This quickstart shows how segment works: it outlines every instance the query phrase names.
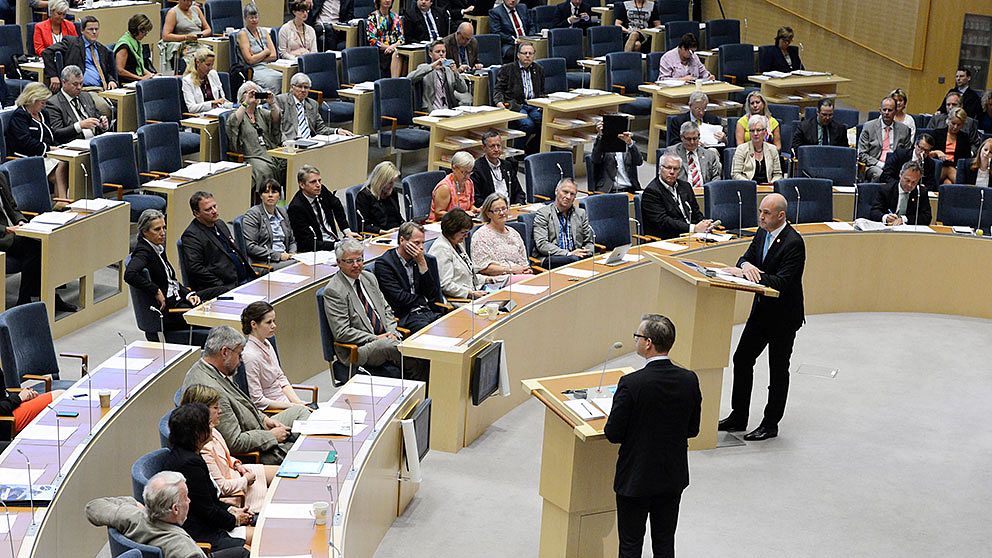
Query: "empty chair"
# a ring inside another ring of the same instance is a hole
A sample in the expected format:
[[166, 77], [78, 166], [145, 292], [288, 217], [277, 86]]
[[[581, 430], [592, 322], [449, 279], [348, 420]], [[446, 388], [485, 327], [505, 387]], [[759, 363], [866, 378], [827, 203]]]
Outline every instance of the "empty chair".
[[[502, 54], [499, 35], [494, 34], [479, 34], [475, 36], [478, 48], [478, 62], [484, 66], [500, 65], [502, 62]], [[492, 84], [489, 88], [492, 89]]]
[[855, 185], [857, 174], [857, 152], [854, 148], [831, 146], [808, 145], [798, 147], [796, 155], [798, 159], [796, 177], [830, 179], [835, 185]]
[[[489, 106], [495, 106], [494, 97], [494, 93], [495, 87], [493, 86], [496, 82], [500, 66], [491, 66], [487, 69], [488, 81], [489, 85], [488, 90], [488, 102]], [[567, 88], [567, 81], [566, 86]], [[547, 87], [547, 81], [546, 84]]]
[[[26, 157], [9, 160], [0, 167], [7, 176], [13, 197], [19, 210], [27, 217], [31, 214], [39, 214], [52, 210], [51, 198], [49, 192], [49, 184], [45, 172], [44, 161], [42, 157]], [[7, 272], [11, 273], [10, 266], [11, 256], [7, 254]]]
[[443, 171], [426, 171], [405, 176], [402, 181], [403, 193], [407, 211], [406, 219], [421, 222], [425, 221], [430, 213], [433, 189], [448, 174]]
[[402, 168], [401, 157], [403, 152], [425, 149], [429, 146], [430, 134], [428, 130], [413, 127], [413, 98], [412, 83], [408, 78], [386, 78], [377, 80], [374, 85], [373, 100], [373, 119], [378, 130], [378, 142], [380, 147], [389, 147], [390, 153], [396, 155], [396, 168]]
[[[800, 116], [799, 106], [795, 105], [777, 104], [769, 103], [768, 108], [772, 116], [781, 123], [799, 120]], [[783, 141], [783, 146], [789, 145]]]
[[870, 219], [870, 209], [879, 189], [885, 185], [881, 183], [866, 183], [860, 183], [855, 185], [855, 203], [853, 209], [852, 221], [861, 218]]
[[704, 213], [709, 219], [722, 221], [724, 228], [731, 229], [752, 228], [757, 226], [757, 196], [756, 183], [748, 180], [716, 180], [703, 185], [704, 195]]
[[565, 177], [573, 178], [572, 153], [565, 151], [555, 151], [529, 155], [524, 158], [525, 184], [525, 190], [528, 203], [533, 203], [537, 201], [552, 201], [555, 197], [555, 188], [560, 180]]
[[718, 57], [719, 79], [725, 81], [739, 85], [748, 84], [748, 76], [755, 74], [754, 47], [750, 44], [744, 44], [725, 44], [718, 47]]
[[110, 551], [112, 558], [163, 558], [162, 550], [158, 547], [141, 544], [133, 541], [122, 534], [112, 527], [108, 527], [108, 535]]
[[664, 25], [674, 21], [684, 21], [690, 19], [689, 10], [689, 0], [657, 0], [655, 7], [655, 11], [659, 18], [660, 22]]
[[521, 235], [524, 241], [526, 251], [529, 257], [532, 257], [534, 253], [534, 237], [533, 232], [536, 213], [524, 213], [518, 216], [518, 220], [524, 225], [524, 231]]
[[565, 58], [555, 57], [553, 58], [546, 58], [534, 61], [542, 68], [544, 75], [544, 91], [546, 94], [550, 93], [568, 91], [568, 86], [566, 66]]
[[142, 173], [153, 175], [165, 176], [182, 168], [183, 162], [179, 141], [180, 135], [180, 129], [178, 124], [173, 122], [150, 123], [140, 127], [137, 132], [140, 169]]
[[531, 21], [535, 30], [548, 29], [553, 28], [557, 21], [556, 11], [557, 7], [554, 5], [538, 5], [531, 9]]
[[664, 23], [666, 40], [665, 51], [667, 51], [677, 47], [683, 35], [689, 33], [693, 34], [696, 38], [698, 44], [702, 44], [701, 30], [699, 22], [683, 20], [675, 20]]
[[652, 52], [648, 53], [646, 69], [647, 69], [646, 76], [646, 82], [655, 82], [658, 80], [660, 67], [660, 61], [664, 53], [662, 52]]
[[652, 102], [650, 97], [642, 96], [637, 88], [644, 82], [644, 72], [640, 52], [615, 52], [606, 55], [606, 89], [612, 91], [632, 97], [636, 97], [634, 101], [621, 105], [620, 110], [637, 116], [645, 116], [650, 115]]
[[[24, 43], [22, 38], [21, 27], [15, 24], [7, 24], [5, 25], [0, 25], [0, 67], [0, 73], [9, 76], [8, 68], [12, 61], [12, 57], [24, 55]], [[6, 77], [6, 84], [8, 88], [7, 94], [12, 101], [15, 97], [15, 92], [19, 92], [24, 86], [34, 80], [28, 75], [23, 75], [23, 79]]]
[[548, 51], [549, 57], [560, 57], [566, 59], [566, 70], [580, 70], [566, 72], [569, 88], [588, 87], [590, 74], [581, 71], [578, 60], [584, 58], [583, 45], [583, 30], [576, 28], [565, 28], [563, 29], [549, 29], [548, 34]]
[[382, 78], [379, 63], [379, 55], [376, 47], [368, 46], [345, 48], [341, 54], [343, 82], [347, 84], [356, 84], [371, 81], [375, 81]]
[[[722, 156], [723, 158], [723, 175], [724, 179], [731, 179], [732, 175], [733, 161], [733, 157], [736, 150], [729, 148], [724, 149]], [[728, 134], [728, 137], [733, 137], [733, 134]]]
[[966, 226], [983, 230], [986, 234], [990, 234], [990, 225], [992, 225], [992, 188], [953, 184], [939, 185], [939, 193], [937, 213], [937, 220], [947, 226]]
[[[178, 123], [182, 118], [181, 97], [181, 87], [179, 79], [168, 79], [163, 78], [140, 81], [136, 82], [138, 126], [150, 123], [163, 122], [173, 122]], [[181, 131], [180, 136], [180, 146], [183, 156], [198, 153], [200, 146], [200, 138], [198, 133]]]
[[594, 58], [604, 56], [612, 52], [619, 52], [623, 50], [623, 44], [622, 31], [620, 27], [615, 25], [601, 25], [591, 27], [587, 29], [587, 35], [589, 46], [590, 56]]
[[204, 14], [213, 32], [219, 34], [224, 32], [227, 28], [240, 29], [244, 26], [242, 11], [242, 4], [240, 0], [207, 0], [204, 4]]
[[624, 245], [631, 244], [628, 196], [624, 193], [611, 193], [586, 197], [583, 202], [590, 224], [594, 231], [596, 243], [603, 246], [608, 250]]
[[[65, 389], [72, 385], [74, 380], [60, 380], [60, 370], [49, 322], [48, 312], [44, 302], [35, 302], [14, 307], [0, 313], [0, 358], [5, 384], [9, 388], [21, 387], [25, 381], [39, 381], [43, 383], [27, 386], [40, 392]], [[88, 356], [80, 353], [59, 353], [59, 356], [76, 358], [81, 361], [81, 375], [87, 374]]]
[[132, 489], [132, 497], [140, 503], [144, 503], [143, 498], [143, 491], [149, 479], [156, 474], [163, 470], [165, 459], [169, 454], [169, 449], [161, 448], [143, 455], [136, 460], [131, 467]]
[[364, 184], [359, 184], [347, 188], [345, 191], [345, 205], [347, 220], [352, 231], [364, 232], [364, 227], [359, 218], [358, 213], [356, 200], [359, 191], [366, 186]]
[[298, 58], [299, 71], [307, 75], [311, 80], [311, 93], [316, 92], [322, 116], [328, 123], [337, 124], [351, 121], [354, 117], [354, 103], [339, 100], [337, 91], [340, 87], [338, 75], [337, 55], [332, 52], [322, 52], [303, 55]]
[[165, 210], [166, 204], [164, 199], [158, 196], [142, 194], [139, 191], [140, 185], [132, 136], [127, 133], [107, 133], [93, 138], [90, 143], [90, 153], [92, 172], [92, 188], [91, 195], [96, 198], [102, 197], [108, 189], [117, 191], [117, 199], [130, 203], [131, 222], [136, 222], [141, 213], [147, 209]]
[[[588, 187], [588, 191], [592, 192], [599, 183], [599, 166], [593, 162], [591, 153], [586, 153], [584, 157], [584, 162], [586, 170], [587, 181]], [[596, 191], [600, 191], [597, 188]]]
[[774, 184], [774, 191], [784, 196], [788, 202], [787, 217], [791, 223], [829, 222], [833, 220], [833, 183], [827, 179], [801, 178], [779, 179]]
[[712, 50], [726, 44], [740, 44], [740, 21], [735, 19], [715, 19], [706, 22], [706, 48]]
[[[835, 106], [833, 120], [843, 125], [848, 128], [853, 128], [859, 125], [859, 111], [852, 109], [847, 109], [836, 107]], [[806, 107], [804, 111], [804, 119], [816, 118], [816, 106], [811, 107]]]

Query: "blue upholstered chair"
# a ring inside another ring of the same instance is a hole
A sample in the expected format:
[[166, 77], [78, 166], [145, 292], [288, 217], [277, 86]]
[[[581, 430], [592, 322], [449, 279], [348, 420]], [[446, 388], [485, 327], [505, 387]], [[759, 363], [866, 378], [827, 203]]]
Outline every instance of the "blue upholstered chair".
[[[9, 65], [13, 56], [19, 56], [24, 54], [24, 43], [22, 38], [21, 27], [15, 24], [0, 25], [0, 65], [3, 65], [5, 70], [7, 65]], [[5, 78], [5, 84], [7, 87], [7, 95], [12, 101], [16, 96], [32, 79], [25, 79]], [[0, 72], [1, 75], [6, 72]]]
[[182, 168], [183, 162], [180, 146], [180, 128], [178, 124], [173, 122], [162, 122], [158, 123], [146, 124], [138, 128], [137, 133], [140, 170], [143, 175], [154, 175], [165, 176]]
[[170, 431], [168, 423], [173, 409], [169, 409], [160, 420], [158, 426], [161, 448], [169, 448], [169, 439]]
[[629, 203], [627, 194], [621, 193], [613, 193], [588, 196], [582, 200], [591, 226], [595, 232], [596, 238], [596, 243], [603, 246], [608, 250], [624, 245], [631, 244], [629, 213]]
[[396, 156], [396, 168], [402, 168], [401, 157], [403, 152], [427, 149], [430, 141], [430, 132], [424, 129], [413, 127], [413, 92], [412, 83], [407, 77], [399, 78], [384, 78], [375, 81], [373, 95], [373, 121], [378, 130], [377, 140], [380, 147], [388, 147], [391, 154]]
[[[13, 197], [19, 210], [28, 218], [30, 213], [38, 214], [52, 210], [51, 198], [49, 192], [49, 185], [45, 171], [44, 161], [43, 157], [28, 157], [9, 160], [0, 167], [7, 177]], [[10, 272], [9, 265], [11, 257], [8, 253], [8, 272]]]
[[375, 81], [381, 78], [378, 51], [376, 47], [368, 46], [346, 48], [341, 54], [342, 64], [342, 79], [344, 83], [355, 84], [370, 81]]
[[109, 545], [112, 558], [164, 558], [160, 548], [152, 546], [137, 543], [129, 539], [112, 527], [108, 527], [108, 533]]
[[854, 148], [831, 146], [807, 145], [798, 147], [796, 155], [798, 159], [796, 177], [829, 179], [836, 185], [854, 185], [857, 177], [857, 152]]
[[635, 116], [649, 116], [651, 111], [651, 97], [642, 96], [638, 88], [644, 81], [644, 72], [640, 52], [614, 52], [606, 55], [606, 67], [605, 72], [606, 90], [635, 98], [635, 100], [620, 107], [621, 111], [629, 113]]
[[[478, 48], [478, 62], [484, 66], [500, 65], [502, 62], [502, 54], [500, 41], [500, 37], [495, 34], [479, 34], [475, 36]], [[492, 82], [489, 87], [492, 88]]]
[[[140, 81], [136, 82], [136, 93], [138, 125], [142, 126], [149, 123], [164, 122], [173, 122], [177, 123], [182, 119], [181, 84], [179, 79], [170, 79], [162, 78]], [[199, 153], [200, 138], [198, 133], [181, 131], [180, 136], [180, 148], [183, 156]]]
[[594, 163], [592, 157], [591, 153], [586, 153], [584, 156], [584, 162], [586, 171], [588, 190], [591, 192], [595, 190], [600, 178], [600, 166]]
[[990, 234], [990, 225], [992, 225], [992, 188], [955, 184], [945, 184], [939, 186], [939, 196], [936, 220], [947, 226], [966, 226], [974, 228], [981, 228], [986, 234]]
[[524, 233], [521, 235], [524, 241], [526, 251], [529, 257], [534, 256], [534, 239], [533, 235], [534, 223], [536, 217], [536, 213], [523, 213], [518, 216], [518, 220], [524, 225]]
[[340, 87], [336, 54], [332, 52], [321, 52], [303, 55], [298, 58], [299, 71], [307, 75], [311, 80], [311, 94], [316, 93], [322, 116], [328, 123], [339, 124], [354, 120], [354, 104], [350, 102], [339, 100], [337, 91]]
[[833, 183], [830, 179], [808, 178], [792, 178], [777, 180], [773, 185], [775, 192], [783, 195], [788, 202], [787, 217], [791, 223], [829, 222], [833, 220]]
[[116, 190], [118, 199], [130, 203], [131, 222], [136, 222], [141, 213], [147, 209], [156, 209], [164, 211], [166, 207], [165, 199], [159, 196], [142, 194], [138, 191], [141, 185], [138, 173], [132, 136], [128, 133], [108, 133], [94, 137], [90, 143], [91, 176], [92, 184], [91, 195], [96, 198], [103, 197], [107, 190]]
[[565, 28], [561, 29], [549, 29], [548, 34], [548, 57], [560, 57], [566, 59], [567, 79], [569, 88], [589, 87], [590, 73], [582, 72], [577, 60], [584, 59], [584, 52], [583, 47], [584, 35], [582, 30], [577, 28]]
[[244, 27], [242, 11], [242, 5], [240, 0], [207, 0], [204, 4], [204, 14], [212, 30], [218, 34], [223, 33], [229, 27], [238, 30]]
[[[353, 374], [358, 360], [358, 345], [338, 343], [335, 341], [324, 311], [324, 286], [316, 291], [316, 300], [318, 320], [323, 355], [331, 370], [335, 386], [340, 385], [348, 381]], [[349, 362], [345, 363], [338, 359], [335, 352], [335, 346], [343, 347], [349, 349]]]
[[661, 23], [665, 25], [673, 21], [682, 21], [690, 19], [689, 8], [689, 0], [658, 0], [656, 4], [655, 9]]
[[[772, 116], [781, 123], [799, 120], [800, 116], [799, 106], [795, 105], [779, 104], [769, 103], [768, 108]], [[783, 146], [787, 145], [783, 140]]]
[[752, 44], [725, 44], [718, 47], [718, 55], [719, 79], [739, 85], [744, 85], [748, 83], [748, 76], [755, 74], [754, 48]]
[[587, 37], [589, 45], [590, 56], [594, 58], [604, 56], [611, 52], [619, 52], [623, 50], [623, 44], [622, 31], [619, 26], [613, 25], [601, 25], [591, 27], [587, 29]]
[[358, 215], [357, 204], [357, 196], [359, 191], [366, 186], [364, 184], [359, 184], [347, 188], [345, 191], [345, 206], [347, 219], [351, 230], [359, 232], [364, 232], [364, 227]]
[[650, 52], [647, 57], [646, 68], [646, 82], [656, 82], [658, 79], [660, 67], [660, 61], [664, 53], [662, 52]]
[[149, 479], [156, 474], [163, 470], [166, 455], [170, 452], [165, 448], [161, 448], [143, 455], [136, 460], [131, 467], [132, 489], [132, 497], [140, 503], [144, 503], [143, 498], [143, 491]]
[[[19, 387], [27, 380], [44, 382], [27, 386], [40, 392], [65, 389], [72, 385], [74, 380], [60, 380], [60, 370], [49, 322], [45, 302], [35, 302], [14, 307], [0, 313], [0, 364], [2, 368], [5, 385], [9, 387]], [[87, 374], [88, 356], [84, 354], [70, 353], [59, 353], [58, 356], [77, 358], [81, 361], [81, 375]]]
[[693, 34], [697, 40], [697, 44], [702, 44], [702, 35], [699, 22], [684, 20], [675, 20], [664, 23], [666, 40], [665, 51], [676, 48], [679, 44], [683, 35], [689, 33]]
[[[852, 109], [847, 109], [835, 107], [834, 112], [833, 120], [843, 125], [848, 128], [856, 127], [859, 123], [859, 111]], [[816, 118], [816, 106], [811, 107], [806, 107], [804, 111], [804, 119]]]
[[[733, 158], [736, 150], [728, 146], [728, 148], [724, 149], [722, 156], [723, 158], [723, 177], [728, 180], [732, 178]], [[733, 134], [728, 134], [728, 137], [734, 137]]]
[[554, 190], [560, 179], [565, 177], [574, 178], [571, 152], [563, 151], [553, 151], [551, 152], [538, 153], [526, 156], [524, 160], [525, 184], [525, 192], [528, 203], [533, 203], [539, 201], [552, 201], [555, 197]]
[[556, 11], [557, 7], [554, 5], [538, 5], [530, 9], [530, 13], [531, 21], [535, 30], [548, 29], [552, 29], [557, 21]]
[[446, 176], [446, 172], [438, 170], [415, 173], [407, 176], [401, 181], [403, 192], [404, 202], [406, 206], [406, 219], [421, 222], [427, 219], [430, 213], [433, 190], [442, 179]]
[[728, 229], [736, 229], [757, 227], [757, 197], [756, 182], [748, 180], [716, 180], [703, 184], [704, 198], [704, 212], [707, 218], [722, 221], [724, 227]]
[[855, 184], [856, 202], [853, 209], [852, 221], [861, 218], [869, 218], [871, 206], [877, 194], [878, 190], [885, 185], [881, 183], [865, 183]]
[[639, 235], [643, 235], [642, 199], [642, 194], [638, 193], [633, 196], [633, 201], [636, 229], [636, 233]]
[[716, 19], [706, 22], [706, 49], [716, 49], [725, 44], [740, 44], [740, 21], [735, 19]]
[[556, 57], [552, 58], [546, 58], [534, 61], [542, 68], [544, 75], [544, 89], [545, 93], [563, 92], [569, 90], [567, 77], [566, 62], [564, 58]]

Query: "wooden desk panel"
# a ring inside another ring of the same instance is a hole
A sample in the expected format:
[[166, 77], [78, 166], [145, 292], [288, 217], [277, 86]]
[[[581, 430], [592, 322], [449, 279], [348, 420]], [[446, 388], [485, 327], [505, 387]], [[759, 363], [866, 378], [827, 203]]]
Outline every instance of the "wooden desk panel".
[[117, 108], [117, 113], [116, 132], [133, 132], [137, 130], [136, 90], [127, 88], [120, 88], [113, 90], [100, 91], [98, 95], [116, 103]]
[[[652, 95], [652, 106], [649, 131], [648, 154], [647, 160], [650, 164], [655, 164], [656, 151], [661, 145], [660, 135], [667, 132], [667, 117], [685, 112], [674, 106], [688, 103], [689, 96], [697, 90], [694, 85], [688, 85], [673, 87], [663, 87], [653, 84], [639, 86], [639, 90]], [[707, 95], [712, 103], [719, 104], [719, 107], [708, 108], [707, 111], [716, 114], [723, 114], [730, 110], [735, 110], [741, 106], [739, 103], [730, 103], [728, 99], [731, 93], [743, 91], [742, 87], [721, 82], [699, 86], [699, 90]]]
[[153, 28], [143, 40], [144, 44], [152, 45], [153, 51], [156, 45], [161, 38], [161, 12], [162, 4], [157, 2], [143, 2], [136, 4], [121, 6], [113, 6], [89, 8], [70, 8], [68, 13], [74, 16], [77, 21], [88, 15], [96, 17], [100, 23], [100, 41], [105, 43], [115, 41], [128, 28], [127, 23], [132, 16], [140, 13], [146, 15], [153, 23]]
[[579, 177], [585, 175], [584, 154], [584, 145], [593, 141], [585, 140], [580, 143], [557, 140], [555, 136], [576, 136], [568, 132], [577, 132], [595, 135], [595, 123], [578, 126], [556, 123], [555, 120], [560, 118], [571, 119], [583, 119], [590, 116], [617, 111], [620, 105], [633, 101], [633, 98], [613, 93], [603, 95], [583, 96], [569, 100], [551, 100], [546, 98], [532, 99], [529, 103], [542, 109], [540, 152], [547, 152], [556, 149], [566, 149], [571, 151], [573, 156], [573, 176]]
[[286, 160], [287, 166], [285, 182], [287, 202], [293, 198], [299, 188], [297, 174], [301, 166], [308, 163], [320, 170], [323, 183], [331, 192], [366, 182], [369, 156], [369, 136], [357, 136], [323, 146], [289, 152], [285, 147], [270, 149], [268, 153], [274, 157]]
[[430, 131], [430, 141], [428, 149], [428, 170], [437, 170], [441, 168], [450, 168], [450, 157], [457, 151], [470, 151], [474, 149], [480, 153], [473, 153], [474, 156], [481, 156], [481, 139], [475, 139], [472, 144], [462, 144], [448, 140], [452, 136], [459, 136], [471, 139], [470, 132], [491, 129], [498, 129], [504, 137], [519, 137], [524, 134], [516, 130], [508, 130], [508, 123], [524, 118], [524, 114], [504, 109], [498, 109], [476, 113], [468, 113], [453, 117], [439, 118], [424, 116], [414, 118], [414, 123], [427, 127]]

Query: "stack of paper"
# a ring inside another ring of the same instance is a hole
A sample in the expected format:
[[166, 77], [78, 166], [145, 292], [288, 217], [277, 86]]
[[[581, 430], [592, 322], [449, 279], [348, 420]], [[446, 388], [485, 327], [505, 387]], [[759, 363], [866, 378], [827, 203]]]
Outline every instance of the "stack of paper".
[[330, 251], [319, 251], [315, 252], [299, 253], [294, 255], [293, 259], [302, 263], [313, 266], [313, 265], [332, 264], [336, 262], [335, 253]]
[[456, 346], [463, 341], [462, 339], [457, 337], [450, 337], [427, 334], [420, 334], [414, 341], [415, 343], [439, 348], [448, 348]]
[[56, 225], [65, 225], [74, 219], [79, 216], [79, 214], [71, 211], [65, 212], [46, 212], [36, 216], [30, 220], [34, 223]]
[[292, 428], [292, 432], [304, 435], [334, 435], [351, 436], [360, 434], [367, 426], [363, 424], [356, 424], [353, 429], [351, 421], [325, 421], [303, 420], [295, 420]]
[[232, 108], [232, 105], [229, 103], [225, 103], [224, 105], [209, 110], [202, 113], [205, 116], [213, 116], [218, 117]]
[[155, 188], [176, 189], [186, 183], [182, 181], [156, 179], [146, 182], [142, 186]]
[[691, 235], [691, 238], [711, 241], [722, 242], [731, 240], [735, 237], [730, 234], [706, 233], [695, 233]]
[[361, 82], [362, 83], [355, 84], [354, 88], [361, 91], [374, 91], [374, 82], [371, 81]]
[[83, 199], [77, 200], [69, 204], [68, 208], [75, 210], [79, 210], [95, 212], [122, 204], [124, 202], [115, 200], [111, 200], [100, 198], [95, 199]]
[[54, 232], [61, 225], [31, 222], [28, 222], [18, 227], [18, 230], [48, 234]]
[[460, 115], [461, 111], [456, 110], [452, 109], [440, 108], [442, 109], [436, 109], [430, 112], [429, 116], [442, 118], [445, 117], [452, 117]]
[[90, 139], [76, 139], [69, 142], [62, 146], [63, 148], [76, 150], [81, 151], [90, 151]]
[[568, 100], [577, 98], [579, 94], [567, 92], [557, 92], [551, 93], [547, 96], [553, 100]]
[[132, 372], [142, 370], [154, 362], [154, 358], [143, 358], [133, 357], [115, 356], [103, 362], [101, 366], [102, 369], [125, 369], [125, 362], [127, 370]]
[[272, 65], [283, 68], [291, 68], [297, 66], [297, 59], [278, 59], [278, 60], [271, 62]]
[[55, 441], [64, 442], [77, 430], [77, 426], [47, 425], [32, 423], [18, 433], [18, 439], [26, 439], [46, 441]]
[[547, 285], [540, 286], [531, 284], [512, 284], [507, 288], [511, 292], [535, 295], [543, 293], [548, 289]]
[[652, 243], [652, 246], [668, 251], [673, 252], [677, 252], [683, 250], [688, 246], [666, 241], [659, 241]]
[[309, 277], [305, 275], [293, 274], [282, 271], [277, 271], [266, 275], [268, 280], [281, 283], [291, 284], [295, 284], [305, 280]]
[[661, 79], [656, 82], [658, 86], [665, 87], [675, 87], [682, 86], [686, 84], [684, 81], [676, 79]]
[[587, 270], [569, 267], [565, 267], [554, 270], [554, 272], [560, 274], [580, 278], [588, 278], [593, 276], [597, 273], [591, 270]]
[[599, 418], [605, 418], [606, 416], [602, 411], [585, 399], [573, 399], [564, 401], [564, 403], [568, 408], [574, 412], [583, 420], [591, 420]]

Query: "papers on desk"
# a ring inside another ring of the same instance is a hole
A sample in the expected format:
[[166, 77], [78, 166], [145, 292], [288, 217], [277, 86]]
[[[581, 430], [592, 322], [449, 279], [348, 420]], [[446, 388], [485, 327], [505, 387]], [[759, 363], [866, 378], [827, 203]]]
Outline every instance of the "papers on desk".
[[429, 116], [437, 118], [442, 118], [458, 116], [462, 113], [461, 112], [453, 109], [442, 108], [433, 110], [429, 114]]
[[427, 334], [421, 334], [413, 341], [420, 344], [437, 348], [449, 348], [454, 347], [461, 343], [463, 339], [456, 337], [451, 337]]
[[68, 208], [75, 210], [81, 210], [95, 212], [120, 205], [124, 203], [123, 201], [112, 200], [100, 198], [95, 199], [83, 199], [77, 200], [69, 204]]
[[292, 432], [304, 435], [334, 435], [351, 436], [360, 434], [368, 426], [363, 424], [355, 424], [354, 429], [351, 422], [347, 420], [343, 421], [325, 421], [303, 420], [295, 420], [292, 428]]
[[722, 242], [732, 240], [734, 236], [730, 234], [708, 233], [695, 233], [691, 235], [691, 238], [718, 242]]
[[699, 126], [700, 132], [700, 141], [703, 145], [708, 147], [713, 146], [720, 146], [724, 145], [722, 141], [717, 140], [715, 136], [716, 134], [724, 131], [723, 126], [711, 124], [703, 123]]
[[[102, 389], [93, 388], [92, 400], [89, 396], [89, 389], [84, 387], [85, 388], [74, 388], [67, 390], [63, 396], [63, 399], [75, 401], [86, 401], [90, 400], [95, 401], [99, 401], [99, 393]], [[119, 389], [110, 389], [110, 396], [112, 400], [122, 391]]]
[[329, 144], [336, 143], [345, 140], [354, 139], [356, 136], [348, 136], [337, 134], [320, 134], [312, 136], [312, 139], [323, 142]]
[[521, 211], [529, 213], [535, 212], [541, 209], [545, 204], [543, 203], [531, 203], [533, 204], [526, 205], [519, 208]]
[[232, 105], [229, 103], [225, 103], [224, 105], [209, 110], [202, 113], [202, 115], [207, 116], [211, 116], [218, 117], [225, 112], [231, 109]]
[[170, 174], [171, 177], [189, 180], [198, 180], [217, 172], [224, 170], [220, 163], [213, 163], [202, 162], [189, 165], [178, 170]]
[[913, 232], [934, 233], [935, 231], [928, 226], [924, 225], [911, 225], [905, 224], [891, 227], [893, 231], [904, 232]]
[[354, 85], [354, 89], [361, 91], [374, 91], [374, 82], [370, 81], [365, 81], [367, 82], [362, 82]]
[[959, 234], [963, 234], [970, 235], [974, 234], [974, 230], [972, 227], [964, 226], [952, 226], [952, 232]]
[[299, 283], [309, 278], [307, 275], [293, 274], [282, 271], [278, 271], [267, 274], [266, 276], [268, 280], [288, 284], [294, 284]]
[[567, 92], [564, 91], [560, 92], [556, 92], [548, 94], [548, 98], [552, 100], [568, 100], [577, 98], [579, 95], [575, 93]]
[[564, 401], [564, 403], [568, 408], [574, 412], [583, 420], [591, 420], [600, 418], [604, 418], [607, 416], [602, 411], [585, 399], [573, 399]]
[[46, 212], [36, 216], [31, 219], [31, 223], [35, 223], [59, 225], [65, 225], [80, 215], [78, 213], [70, 211], [64, 212]]
[[201, 117], [188, 117], [190, 118], [183, 119], [182, 123], [185, 124], [190, 125], [205, 126], [216, 122], [215, 120]]
[[874, 221], [864, 218], [859, 218], [854, 221], [854, 229], [860, 231], [877, 231], [886, 230], [887, 226], [880, 222]]
[[[372, 396], [378, 398], [388, 395], [392, 389], [393, 386], [374, 383], [375, 379], [367, 376], [363, 377], [359, 376], [356, 380], [349, 382], [339, 389], [338, 393], [347, 395], [366, 396]], [[371, 379], [372, 384], [368, 383]]]
[[737, 277], [728, 273], [723, 272], [722, 268], [714, 267], [707, 267], [706, 269], [715, 272], [715, 278], [724, 281], [746, 286], [761, 287], [762, 285], [740, 277]]
[[44, 471], [44, 468], [38, 467], [31, 469], [30, 483], [26, 469], [6, 467], [0, 467], [0, 485], [27, 485], [38, 482], [38, 480]]
[[368, 411], [362, 410], [355, 410], [353, 414], [350, 409], [334, 407], [328, 402], [322, 402], [318, 404], [318, 409], [311, 414], [308, 420], [315, 421], [338, 421], [351, 422], [353, 416], [355, 424], [365, 424]]
[[856, 190], [856, 186], [833, 186], [835, 192], [849, 194], [853, 194]]
[[593, 277], [596, 273], [595, 271], [568, 267], [565, 267], [554, 270], [554, 273], [580, 278], [586, 278]]
[[336, 261], [335, 253], [330, 251], [319, 251], [315, 252], [298, 253], [293, 255], [292, 258], [297, 261], [309, 265], [334, 264]]
[[90, 151], [90, 139], [75, 139], [61, 146], [66, 149], [71, 149], [81, 151]]
[[[641, 260], [642, 256], [628, 253], [623, 256], [622, 261], [627, 262], [636, 262]], [[596, 260], [596, 263], [605, 264], [609, 259], [611, 255], [606, 255], [608, 256]]]
[[30, 222], [17, 227], [17, 230], [40, 233], [49, 234], [53, 232], [62, 225]]
[[685, 81], [677, 79], [659, 79], [655, 84], [661, 87], [677, 87], [681, 86], [686, 85]]
[[762, 74], [771, 78], [784, 78], [792, 75], [788, 72], [774, 71], [767, 71]]
[[666, 241], [661, 241], [659, 242], [652, 243], [652, 246], [668, 251], [672, 252], [676, 252], [687, 249], [688, 246]]
[[599, 397], [593, 398], [590, 401], [607, 415], [609, 415], [611, 411], [613, 402], [613, 397]]
[[822, 76], [828, 76], [832, 74], [828, 72], [811, 71], [804, 70], [796, 70], [791, 72], [792, 75], [803, 77]]
[[64, 442], [77, 430], [77, 426], [68, 426], [46, 425], [32, 423], [17, 434], [19, 440], [28, 440], [55, 441]]
[[355, 95], [359, 95], [367, 91], [361, 89], [355, 88], [342, 88], [337, 91], [340, 93], [345, 93]]
[[248, 305], [254, 302], [267, 300], [265, 295], [257, 295], [238, 293], [233, 293], [229, 292], [224, 295], [225, 299], [232, 303]]
[[853, 225], [849, 223], [845, 222], [826, 222], [826, 225], [833, 230], [838, 231], [854, 231], [855, 229]]
[[184, 185], [186, 182], [182, 181], [166, 180], [161, 179], [157, 179], [146, 182], [142, 185], [148, 187], [153, 187], [169, 189], [176, 189], [180, 186]]
[[297, 67], [297, 61], [294, 57], [294, 59], [279, 59], [270, 63], [272, 65], [277, 67], [289, 69], [287, 68]]
[[594, 96], [607, 95], [611, 92], [600, 90], [585, 88], [577, 88], [572, 90], [573, 93], [583, 96]]
[[154, 362], [154, 358], [143, 358], [129, 357], [126, 359], [122, 356], [115, 356], [103, 362], [99, 368], [125, 370], [125, 359], [128, 372], [129, 371], [138, 371], [142, 370]]
[[279, 468], [279, 474], [284, 475], [289, 475], [293, 474], [302, 475], [315, 475], [320, 473], [323, 467], [323, 462], [305, 461], [291, 461], [288, 455]]
[[535, 295], [540, 294], [548, 290], [548, 285], [541, 286], [524, 284], [512, 284], [507, 288], [511, 292]]
[[[269, 502], [263, 509], [262, 514], [266, 518], [291, 519], [312, 519], [311, 511], [312, 509], [312, 504], [306, 503], [283, 503]], [[304, 555], [309, 557], [311, 555]]]

